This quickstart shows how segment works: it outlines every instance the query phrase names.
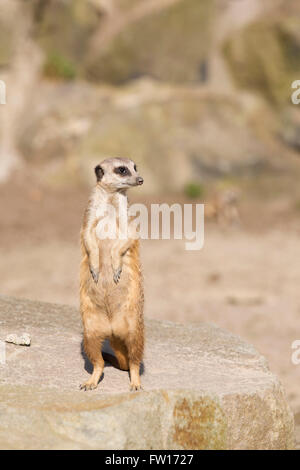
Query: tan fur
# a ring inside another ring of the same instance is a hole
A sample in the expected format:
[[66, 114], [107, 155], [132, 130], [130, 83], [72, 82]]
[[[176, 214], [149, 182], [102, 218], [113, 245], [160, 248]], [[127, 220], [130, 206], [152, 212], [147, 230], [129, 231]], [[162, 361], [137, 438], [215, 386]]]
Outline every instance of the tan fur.
[[112, 159], [101, 162], [105, 172], [103, 179], [98, 182], [85, 212], [81, 233], [81, 245], [82, 259], [80, 269], [80, 308], [84, 331], [84, 349], [94, 368], [91, 378], [80, 387], [86, 390], [96, 388], [102, 374], [104, 366], [104, 360], [101, 351], [101, 345], [105, 339], [109, 339], [116, 358], [106, 354], [105, 358], [121, 369], [130, 371], [130, 380], [131, 390], [140, 390], [140, 365], [143, 357], [144, 341], [143, 304], [144, 304], [143, 285], [139, 253], [139, 241], [131, 238], [124, 240], [100, 240], [97, 236], [96, 227], [99, 220], [96, 216], [95, 208], [102, 204], [110, 204], [117, 208], [119, 198], [126, 197], [126, 188], [119, 188], [117, 178], [112, 174], [110, 185], [110, 175], [115, 167], [123, 162], [130, 167], [132, 174], [128, 181], [138, 177], [133, 167], [134, 163], [126, 159]]

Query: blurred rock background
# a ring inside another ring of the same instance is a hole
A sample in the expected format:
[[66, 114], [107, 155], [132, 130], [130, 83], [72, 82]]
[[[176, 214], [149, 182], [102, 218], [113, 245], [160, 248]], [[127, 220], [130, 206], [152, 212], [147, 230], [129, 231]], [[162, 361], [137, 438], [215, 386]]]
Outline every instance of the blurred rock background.
[[[186, 252], [179, 241], [147, 241], [142, 246], [146, 291], [146, 314], [151, 317], [179, 321], [212, 321], [253, 343], [268, 359], [285, 386], [299, 425], [300, 421], [300, 396], [298, 390], [300, 368], [291, 363], [291, 343], [299, 338], [300, 212], [300, 106], [291, 104], [292, 83], [300, 78], [300, 4], [294, 0], [0, 0], [0, 79], [5, 81], [7, 89], [6, 105], [0, 105], [0, 196], [1, 200], [0, 239], [0, 293], [78, 305], [79, 226], [90, 188], [94, 181], [93, 167], [108, 155], [130, 156], [136, 161], [146, 183], [134, 193], [133, 199], [145, 202], [204, 202], [208, 205], [204, 249], [199, 253]], [[229, 190], [238, 193], [239, 226], [217, 224], [208, 209]]]
[[300, 149], [298, 130], [300, 124], [299, 109], [291, 105], [291, 84], [300, 74], [300, 6], [291, 0], [60, 0], [2, 0], [0, 12], [0, 75], [7, 83], [7, 106], [2, 108], [0, 178], [4, 181], [21, 161], [39, 171], [47, 183], [57, 185], [91, 184], [91, 165], [108, 154], [131, 155], [144, 168], [148, 193], [183, 191], [186, 185], [193, 182], [205, 185], [208, 181], [259, 174], [263, 172], [292, 171]]

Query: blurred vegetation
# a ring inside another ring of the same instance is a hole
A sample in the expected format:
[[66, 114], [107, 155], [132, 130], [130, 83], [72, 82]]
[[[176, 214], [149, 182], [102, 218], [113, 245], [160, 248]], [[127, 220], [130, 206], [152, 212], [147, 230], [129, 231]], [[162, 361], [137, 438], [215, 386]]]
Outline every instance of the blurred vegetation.
[[187, 197], [191, 199], [195, 199], [200, 198], [204, 196], [205, 192], [204, 186], [198, 182], [191, 182], [187, 184], [186, 184], [184, 188], [184, 193]]
[[[99, 16], [96, 10], [89, 1], [75, 0], [70, 1], [51, 1], [45, 2], [44, 8], [36, 20], [34, 29], [37, 40], [45, 55], [51, 69], [60, 72], [67, 71], [65, 78], [69, 79], [69, 70], [72, 68], [79, 75], [88, 47], [88, 42], [91, 35], [96, 29], [99, 22]], [[46, 74], [48, 70], [46, 66], [45, 70]], [[64, 74], [60, 75], [63, 79]]]
[[294, 203], [294, 209], [298, 212], [300, 212], [300, 200], [296, 200]]
[[49, 78], [54, 78], [70, 80], [76, 78], [76, 70], [75, 65], [66, 58], [61, 55], [57, 52], [53, 52], [48, 55], [44, 64], [44, 75]]

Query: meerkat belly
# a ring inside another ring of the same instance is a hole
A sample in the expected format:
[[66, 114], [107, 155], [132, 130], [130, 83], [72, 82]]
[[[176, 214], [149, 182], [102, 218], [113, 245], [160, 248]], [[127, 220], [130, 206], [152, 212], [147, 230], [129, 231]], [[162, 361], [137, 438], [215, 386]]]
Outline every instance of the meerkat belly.
[[119, 282], [116, 284], [113, 278], [113, 271], [111, 259], [111, 251], [113, 247], [113, 241], [109, 240], [104, 240], [99, 243], [100, 261], [100, 273], [97, 288], [100, 296], [104, 297], [107, 311], [110, 316], [126, 308], [127, 299], [130, 297], [130, 293], [132, 289], [132, 278], [131, 274], [130, 263], [128, 259], [128, 255], [125, 255], [123, 261], [123, 267]]

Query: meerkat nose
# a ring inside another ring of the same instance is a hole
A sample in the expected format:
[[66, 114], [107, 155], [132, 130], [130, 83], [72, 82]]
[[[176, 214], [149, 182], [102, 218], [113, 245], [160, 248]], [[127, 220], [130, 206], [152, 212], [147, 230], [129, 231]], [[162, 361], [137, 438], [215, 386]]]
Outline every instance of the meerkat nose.
[[136, 181], [138, 185], [142, 185], [144, 181], [142, 177], [137, 177]]

